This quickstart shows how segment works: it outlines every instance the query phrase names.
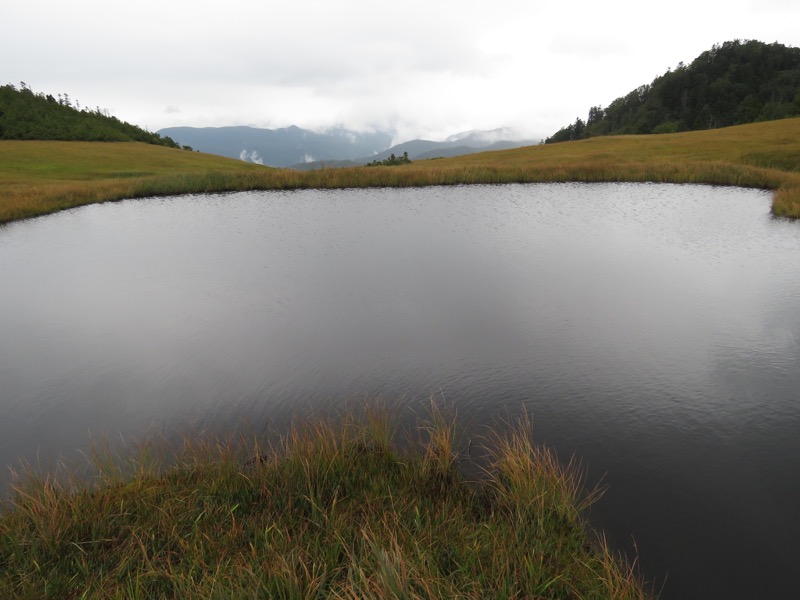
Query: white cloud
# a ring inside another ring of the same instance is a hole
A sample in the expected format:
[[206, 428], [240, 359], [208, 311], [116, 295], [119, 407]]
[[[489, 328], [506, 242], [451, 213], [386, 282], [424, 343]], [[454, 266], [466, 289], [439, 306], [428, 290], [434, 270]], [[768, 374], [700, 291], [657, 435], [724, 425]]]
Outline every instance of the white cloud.
[[722, 11], [717, 3], [676, 0], [669, 5], [644, 5], [628, 0], [610, 0], [602, 4], [585, 2], [535, 3], [525, 0], [497, 0], [490, 5], [466, 0], [407, 0], [401, 3], [376, 3], [370, 0], [310, 0], [300, 3], [230, 0], [221, 11], [217, 2], [179, 0], [108, 5], [98, 0], [76, 0], [68, 4], [51, 0], [30, 0], [4, 5], [0, 55], [5, 56], [1, 83], [27, 81], [37, 92], [66, 93], [85, 104], [109, 109], [114, 115], [153, 130], [176, 125], [211, 126], [243, 124], [266, 127], [297, 125], [318, 130], [337, 125], [364, 130], [380, 128], [395, 131], [398, 140], [419, 136], [442, 138], [460, 131], [513, 126], [543, 137], [586, 113], [591, 105], [606, 104], [681, 62], [688, 62], [715, 43], [743, 37], [800, 46], [800, 2], [731, 0]]
[[548, 46], [554, 54], [573, 55], [594, 60], [599, 58], [618, 57], [628, 55], [634, 50], [625, 42], [624, 38], [611, 38], [594, 34], [577, 34], [569, 32], [563, 32], [556, 35], [551, 41]]
[[263, 159], [258, 152], [254, 150], [250, 151], [243, 149], [239, 156], [240, 160], [247, 162], [250, 162], [261, 165], [264, 165]]

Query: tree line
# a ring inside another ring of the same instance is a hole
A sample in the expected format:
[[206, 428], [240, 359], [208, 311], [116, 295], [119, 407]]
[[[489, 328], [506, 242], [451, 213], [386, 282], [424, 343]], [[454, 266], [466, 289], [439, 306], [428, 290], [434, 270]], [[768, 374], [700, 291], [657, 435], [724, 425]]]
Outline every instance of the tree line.
[[544, 141], [548, 143], [583, 139], [596, 136], [611, 135], [664, 133], [708, 129], [790, 117], [800, 115], [800, 48], [788, 47], [778, 43], [768, 44], [753, 40], [735, 40], [714, 46], [687, 65], [680, 63], [675, 70], [668, 69], [665, 74], [615, 100], [608, 107], [597, 106], [591, 107], [586, 121], [579, 118]]
[[366, 166], [393, 166], [407, 164], [411, 164], [412, 161], [410, 159], [407, 151], [400, 157], [398, 157], [393, 153], [387, 158], [383, 160], [374, 160], [366, 164]]
[[81, 106], [79, 101], [70, 98], [67, 93], [54, 95], [34, 92], [25, 82], [20, 82], [19, 88], [12, 84], [0, 85], [0, 139], [11, 140], [44, 140], [122, 142], [133, 141], [191, 150], [189, 146], [181, 146], [168, 137], [149, 132], [139, 127], [120, 120], [99, 107], [93, 109]]

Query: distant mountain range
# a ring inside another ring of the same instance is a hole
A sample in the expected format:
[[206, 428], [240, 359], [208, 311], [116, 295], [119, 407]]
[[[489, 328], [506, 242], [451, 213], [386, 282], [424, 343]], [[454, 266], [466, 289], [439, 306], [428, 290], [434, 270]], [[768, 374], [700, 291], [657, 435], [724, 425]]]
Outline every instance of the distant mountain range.
[[392, 135], [385, 133], [357, 133], [340, 128], [332, 129], [323, 134], [293, 126], [274, 130], [240, 126], [210, 128], [176, 127], [162, 129], [160, 135], [184, 140], [183, 145], [189, 145], [199, 151], [277, 167], [287, 167], [297, 163], [306, 163], [324, 160], [351, 160], [376, 154], [390, 145]]
[[294, 126], [274, 130], [240, 126], [210, 128], [174, 127], [161, 129], [157, 133], [200, 151], [276, 167], [288, 167], [300, 169], [352, 166], [388, 158], [393, 152], [397, 157], [407, 152], [411, 160], [422, 160], [432, 158], [454, 156], [484, 151], [512, 148], [539, 143], [532, 140], [517, 140], [512, 130], [504, 128], [486, 131], [470, 131], [451, 136], [444, 141], [414, 140], [391, 146], [392, 135], [385, 132], [364, 133], [338, 128], [319, 133]]

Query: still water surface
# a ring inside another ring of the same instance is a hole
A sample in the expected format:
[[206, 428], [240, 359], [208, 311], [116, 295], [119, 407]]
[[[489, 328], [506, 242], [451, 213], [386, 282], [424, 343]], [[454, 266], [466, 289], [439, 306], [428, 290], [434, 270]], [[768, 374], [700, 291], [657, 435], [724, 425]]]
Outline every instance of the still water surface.
[[459, 187], [399, 190], [269, 192], [157, 199], [92, 206], [0, 228], [0, 464], [86, 449], [90, 434], [140, 435], [146, 431], [275, 426], [299, 411], [334, 409], [346, 399], [382, 397], [387, 403], [421, 407], [433, 392], [454, 406], [460, 420], [474, 429], [526, 410], [533, 419], [537, 440], [584, 461], [591, 484], [601, 479], [609, 488], [590, 516], [620, 548], [636, 543], [645, 575], [665, 585], [663, 598], [783, 598], [795, 593], [800, 525], [800, 225], [770, 218], [768, 193], [730, 188], [632, 184], [557, 184]]

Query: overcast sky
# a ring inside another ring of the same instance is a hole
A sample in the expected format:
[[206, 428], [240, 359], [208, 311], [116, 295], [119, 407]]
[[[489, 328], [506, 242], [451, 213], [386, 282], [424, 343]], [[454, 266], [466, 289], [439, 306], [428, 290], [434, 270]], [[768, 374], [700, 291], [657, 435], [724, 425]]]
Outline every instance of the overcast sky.
[[636, 0], [573, 1], [493, 0], [308, 0], [292, 1], [250, 0], [143, 0], [123, 2], [105, 0], [29, 0], [4, 2], [0, 40], [0, 84], [25, 82], [38, 93], [67, 93], [83, 105], [108, 109], [114, 116], [154, 131], [167, 126], [247, 125], [274, 128], [292, 124], [317, 130], [337, 125], [359, 130], [393, 130], [396, 142], [419, 136], [437, 140], [464, 130], [512, 126], [537, 139], [549, 135], [579, 116], [585, 119], [590, 106], [606, 104], [682, 62], [687, 63], [714, 44], [735, 39], [754, 39], [800, 47], [800, 2], [796, 0], [681, 0], [653, 3]]

